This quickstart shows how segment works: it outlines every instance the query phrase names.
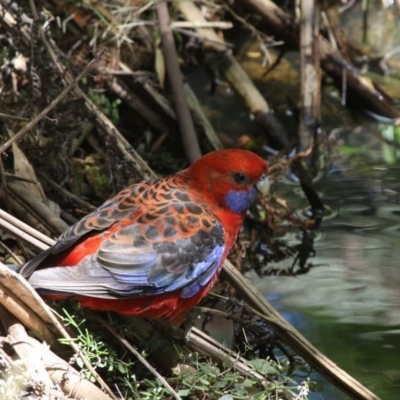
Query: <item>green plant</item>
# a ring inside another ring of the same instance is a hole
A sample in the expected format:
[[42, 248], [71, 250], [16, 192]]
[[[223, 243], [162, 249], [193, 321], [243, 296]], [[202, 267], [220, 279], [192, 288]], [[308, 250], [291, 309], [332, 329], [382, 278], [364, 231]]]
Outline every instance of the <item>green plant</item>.
[[[63, 310], [65, 317], [62, 317], [66, 324], [72, 326], [77, 332], [77, 337], [73, 339], [88, 359], [93, 367], [96, 369], [100, 369], [103, 375], [110, 375], [113, 381], [126, 382], [126, 378], [129, 378], [131, 369], [134, 363], [129, 360], [127, 361], [122, 360], [115, 350], [115, 349], [104, 343], [103, 339], [99, 335], [95, 336], [84, 326], [86, 321], [84, 318], [78, 323], [75, 318], [64, 309]], [[86, 378], [93, 382], [96, 381], [94, 377], [85, 367], [82, 360], [78, 357], [76, 357], [76, 364], [80, 367]], [[61, 340], [64, 342], [70, 342], [66, 340]]]
[[[198, 354], [194, 353], [190, 357], [185, 360], [185, 368], [180, 367], [174, 370], [176, 377], [176, 386], [179, 388], [178, 393], [181, 397], [187, 397], [191, 399], [196, 399], [201, 394], [203, 399], [217, 399], [228, 393], [234, 399], [239, 399], [270, 400], [277, 399], [277, 394], [279, 393], [280, 398], [290, 398], [289, 392], [298, 391], [297, 396], [297, 400], [306, 400], [308, 391], [308, 382], [304, 381], [301, 385], [297, 385], [294, 381], [287, 378], [282, 378], [271, 382], [268, 387], [262, 387], [258, 379], [250, 375], [246, 376], [242, 373], [236, 370], [233, 365], [222, 369], [210, 361], [199, 358]], [[253, 360], [251, 363], [256, 371], [264, 374], [276, 376], [279, 375], [280, 366], [273, 362], [266, 360]]]

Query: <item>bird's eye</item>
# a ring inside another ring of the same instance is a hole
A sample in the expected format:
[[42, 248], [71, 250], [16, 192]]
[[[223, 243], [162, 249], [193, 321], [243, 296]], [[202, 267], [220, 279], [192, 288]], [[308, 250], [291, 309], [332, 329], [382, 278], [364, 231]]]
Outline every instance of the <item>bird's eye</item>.
[[247, 175], [245, 173], [239, 172], [234, 172], [232, 175], [234, 179], [237, 184], [242, 184], [247, 183], [249, 179]]

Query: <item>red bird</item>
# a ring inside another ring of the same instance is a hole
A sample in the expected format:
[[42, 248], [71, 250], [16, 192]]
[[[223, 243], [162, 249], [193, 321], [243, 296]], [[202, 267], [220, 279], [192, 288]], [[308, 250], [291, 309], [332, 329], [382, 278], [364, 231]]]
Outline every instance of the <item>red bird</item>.
[[224, 260], [234, 243], [248, 208], [259, 192], [267, 194], [269, 187], [267, 163], [260, 157], [248, 151], [235, 149], [211, 152], [198, 160], [188, 168], [169, 177], [137, 183], [123, 190], [67, 230], [52, 247], [35, 257], [21, 268], [20, 272], [40, 294], [47, 298], [58, 299], [72, 297], [78, 300], [83, 307], [100, 310], [111, 310], [122, 314], [156, 318], [167, 318], [176, 323], [182, 323], [187, 312], [207, 294], [217, 279]]

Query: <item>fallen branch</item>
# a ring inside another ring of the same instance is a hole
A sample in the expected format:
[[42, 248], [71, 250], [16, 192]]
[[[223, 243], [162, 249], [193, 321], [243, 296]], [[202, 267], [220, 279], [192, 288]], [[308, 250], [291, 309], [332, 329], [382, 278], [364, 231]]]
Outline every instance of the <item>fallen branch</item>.
[[[23, 363], [29, 376], [30, 386], [36, 386], [35, 390], [40, 392], [41, 397], [46, 397], [52, 399], [59, 398], [60, 394], [57, 388], [61, 389], [66, 396], [76, 398], [83, 398], [101, 400], [110, 400], [111, 398], [103, 392], [91, 382], [84, 378], [65, 361], [58, 357], [51, 351], [46, 343], [41, 344], [35, 339], [29, 336], [26, 332], [24, 327], [5, 309], [0, 309], [0, 314], [3, 325], [8, 332], [7, 343], [11, 345]], [[10, 364], [15, 361], [9, 360]], [[0, 343], [3, 342], [0, 337]]]

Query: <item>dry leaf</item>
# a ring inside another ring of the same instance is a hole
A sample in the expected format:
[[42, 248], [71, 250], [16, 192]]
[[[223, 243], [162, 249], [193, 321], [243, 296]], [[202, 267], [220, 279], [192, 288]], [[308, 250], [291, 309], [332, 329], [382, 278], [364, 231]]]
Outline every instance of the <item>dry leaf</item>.
[[32, 194], [34, 196], [45, 202], [46, 197], [40, 183], [38, 181], [34, 170], [32, 166], [21, 149], [20, 149], [16, 143], [12, 144], [14, 159], [14, 167], [15, 175], [25, 179], [32, 182], [21, 181], [21, 184], [27, 187], [27, 188]]

